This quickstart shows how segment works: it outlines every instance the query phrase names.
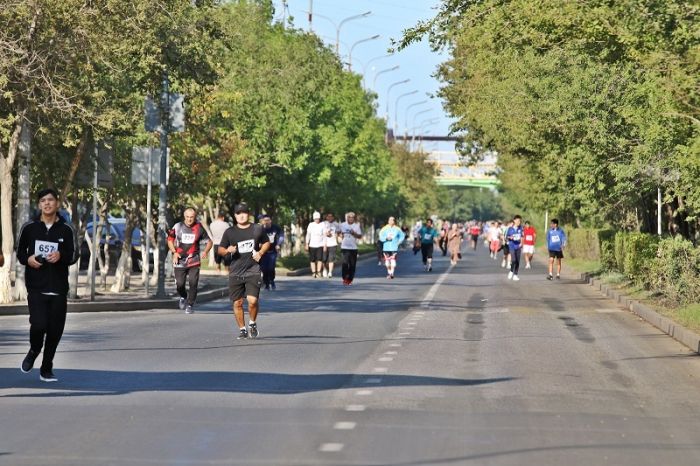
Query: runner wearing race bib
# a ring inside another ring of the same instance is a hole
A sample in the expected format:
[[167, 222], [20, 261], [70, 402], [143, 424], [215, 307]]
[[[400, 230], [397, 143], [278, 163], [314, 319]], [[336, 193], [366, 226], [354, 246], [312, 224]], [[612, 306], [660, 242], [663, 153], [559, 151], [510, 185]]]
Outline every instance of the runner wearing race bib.
[[260, 266], [262, 271], [262, 278], [266, 290], [271, 288], [275, 291], [276, 287], [275, 280], [276, 276], [275, 271], [277, 258], [284, 240], [284, 233], [281, 227], [272, 223], [270, 215], [264, 214], [261, 218], [261, 223], [264, 232], [267, 236], [270, 243], [270, 247], [268, 251], [262, 258], [260, 262]]
[[[192, 208], [187, 208], [183, 214], [184, 221], [176, 223], [168, 235], [168, 248], [172, 252], [177, 291], [179, 295], [179, 307], [187, 314], [194, 313], [193, 307], [196, 299], [201, 262], [200, 247], [200, 242], [206, 239], [207, 243], [203, 255], [206, 257], [213, 245], [201, 223], [196, 220], [197, 212]], [[186, 288], [186, 282], [189, 282], [189, 292]]]
[[535, 228], [531, 225], [529, 221], [524, 222], [523, 237], [523, 253], [525, 258], [526, 264], [525, 269], [531, 269], [531, 262], [535, 251], [536, 233]]
[[508, 246], [510, 254], [511, 266], [508, 278], [518, 282], [519, 278], [518, 276], [521, 253], [521, 245], [523, 237], [523, 227], [520, 225], [522, 220], [520, 215], [516, 215], [512, 220], [513, 225], [509, 227], [506, 233], [506, 239], [508, 242]]
[[425, 271], [432, 271], [432, 259], [435, 243], [440, 239], [440, 233], [433, 226], [433, 219], [428, 218], [425, 225], [419, 231], [420, 244], [423, 262]]
[[555, 259], [556, 259], [558, 263], [556, 279], [560, 279], [563, 255], [563, 248], [565, 247], [567, 238], [563, 230], [559, 228], [559, 223], [557, 218], [551, 220], [550, 229], [547, 233], [547, 242], [549, 253], [549, 258], [548, 273], [547, 280], [553, 280], [553, 267]]

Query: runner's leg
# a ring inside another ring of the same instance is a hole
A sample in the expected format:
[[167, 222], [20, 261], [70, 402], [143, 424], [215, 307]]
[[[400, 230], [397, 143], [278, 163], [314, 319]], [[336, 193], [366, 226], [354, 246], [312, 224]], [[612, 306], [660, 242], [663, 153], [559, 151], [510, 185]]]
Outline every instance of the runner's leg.
[[187, 296], [189, 305], [192, 306], [194, 305], [197, 295], [198, 288], [198, 284], [200, 272], [200, 266], [187, 268], [187, 272], [189, 277], [189, 291]]

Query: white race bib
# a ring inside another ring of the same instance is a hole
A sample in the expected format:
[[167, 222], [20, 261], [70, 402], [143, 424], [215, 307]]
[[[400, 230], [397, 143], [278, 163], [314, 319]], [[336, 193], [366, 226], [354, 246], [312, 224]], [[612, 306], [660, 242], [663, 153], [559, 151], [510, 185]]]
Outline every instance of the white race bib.
[[37, 240], [35, 243], [35, 249], [34, 256], [42, 256], [46, 257], [49, 254], [58, 251], [58, 243]]
[[525, 239], [528, 241], [532, 241], [533, 240], [533, 236], [531, 235], [526, 235]]
[[432, 235], [428, 233], [427, 233], [425, 234], [424, 235], [424, 239], [427, 240], [432, 240]]
[[270, 243], [274, 243], [275, 241], [276, 233], [269, 233], [267, 234]]
[[237, 245], [237, 249], [239, 253], [252, 253], [254, 249], [254, 244], [255, 242], [252, 238], [251, 240], [247, 240], [238, 242]]
[[515, 241], [520, 241], [521, 237], [521, 235], [517, 233], [516, 233], [512, 235], [512, 240]]
[[560, 237], [558, 236], [551, 236], [551, 242], [554, 243], [559, 243], [560, 241]]
[[193, 244], [195, 241], [195, 234], [193, 233], [182, 233], [181, 236], [181, 243], [184, 244]]

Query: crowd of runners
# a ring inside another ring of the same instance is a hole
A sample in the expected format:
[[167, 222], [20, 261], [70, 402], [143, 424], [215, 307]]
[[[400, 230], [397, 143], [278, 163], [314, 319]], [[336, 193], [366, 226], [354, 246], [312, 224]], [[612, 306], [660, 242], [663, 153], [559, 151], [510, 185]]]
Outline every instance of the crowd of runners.
[[[183, 210], [182, 219], [168, 231], [167, 245], [171, 253], [179, 307], [186, 314], [194, 314], [202, 259], [213, 250], [216, 267], [221, 271], [224, 266], [228, 272], [228, 288], [240, 340], [260, 336], [257, 321], [261, 289], [276, 290], [275, 273], [277, 259], [285, 239], [284, 229], [273, 223], [270, 215], [260, 215], [254, 223], [248, 204], [240, 203], [234, 207], [232, 226], [220, 215], [206, 228], [198, 221], [196, 209], [190, 207]], [[39, 215], [21, 228], [16, 255], [20, 264], [26, 267], [26, 282], [30, 320], [30, 349], [20, 366], [24, 373], [32, 370], [36, 359], [43, 349], [40, 379], [49, 383], [57, 380], [53, 373], [53, 359], [64, 329], [67, 309], [68, 268], [78, 260], [72, 227], [58, 214], [59, 195], [54, 189], [45, 189], [38, 193]], [[378, 265], [386, 268], [386, 278], [391, 281], [397, 276], [398, 256], [403, 247], [411, 248], [415, 257], [420, 252], [424, 272], [429, 273], [433, 271], [433, 256], [437, 248], [444, 257], [449, 254], [451, 267], [461, 259], [464, 243], [475, 252], [482, 241], [487, 254], [503, 268], [509, 268], [507, 278], [518, 282], [521, 258], [525, 261], [524, 269], [531, 269], [537, 235], [534, 226], [517, 215], [507, 222], [494, 221], [457, 223], [442, 219], [436, 227], [433, 217], [417, 222], [411, 231], [398, 225], [394, 216], [376, 230]], [[351, 286], [355, 278], [359, 241], [365, 236], [354, 211], [347, 213], [340, 224], [332, 213], [326, 213], [323, 220], [320, 212], [314, 212], [304, 238], [304, 249], [308, 253], [310, 274], [314, 278], [333, 279], [335, 261], [340, 250], [342, 284]], [[559, 279], [566, 237], [554, 218], [546, 234], [546, 242], [549, 253], [547, 280]], [[244, 303], [248, 310], [248, 322], [245, 321]], [[0, 265], [4, 259], [0, 253]]]

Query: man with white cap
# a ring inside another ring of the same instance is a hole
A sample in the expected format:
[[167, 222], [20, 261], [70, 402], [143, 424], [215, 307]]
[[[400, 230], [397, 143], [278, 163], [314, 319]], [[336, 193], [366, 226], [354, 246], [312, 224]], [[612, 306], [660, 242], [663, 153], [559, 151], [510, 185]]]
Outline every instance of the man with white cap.
[[309, 252], [310, 267], [313, 278], [319, 278], [323, 267], [323, 250], [325, 243], [325, 226], [321, 221], [321, 214], [317, 211], [315, 211], [312, 216], [313, 220], [308, 226], [306, 231], [305, 246], [305, 250]]

